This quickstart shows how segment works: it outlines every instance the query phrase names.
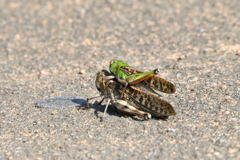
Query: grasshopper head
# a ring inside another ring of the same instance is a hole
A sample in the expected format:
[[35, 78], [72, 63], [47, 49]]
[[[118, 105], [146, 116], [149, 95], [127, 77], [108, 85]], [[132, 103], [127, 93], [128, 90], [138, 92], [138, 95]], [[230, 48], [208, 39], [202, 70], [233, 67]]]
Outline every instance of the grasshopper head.
[[116, 74], [117, 70], [119, 63], [118, 65], [118, 60], [114, 59], [110, 61], [110, 64], [109, 69], [112, 74]]
[[97, 72], [96, 76], [97, 74], [95, 82], [96, 88], [99, 89], [97, 90], [101, 92], [103, 90], [105, 82], [103, 79], [105, 77], [110, 75], [110, 73], [109, 72], [105, 70], [102, 70], [98, 72]]
[[96, 88], [99, 90], [97, 91], [101, 91], [101, 87], [103, 83], [102, 77], [102, 73], [104, 73], [100, 71], [95, 74], [97, 75], [96, 78], [95, 82]]
[[110, 60], [110, 64], [109, 69], [112, 74], [117, 75], [119, 71], [120, 67], [125, 66], [130, 66], [128, 64], [118, 60], [114, 59], [111, 61]]

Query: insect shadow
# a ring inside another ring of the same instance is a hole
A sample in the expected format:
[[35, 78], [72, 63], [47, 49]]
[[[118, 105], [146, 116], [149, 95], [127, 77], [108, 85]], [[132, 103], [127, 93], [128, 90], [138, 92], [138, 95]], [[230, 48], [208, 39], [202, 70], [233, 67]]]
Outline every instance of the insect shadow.
[[[99, 118], [102, 116], [99, 116], [99, 112], [102, 112], [103, 113], [106, 106], [107, 105], [102, 105], [98, 103], [100, 102], [96, 101], [92, 104], [93, 103], [89, 104], [89, 109], [95, 109], [95, 111], [94, 112], [97, 118]], [[76, 106], [77, 110], [87, 110], [87, 101], [83, 99], [74, 99], [71, 101], [79, 105]], [[116, 116], [121, 117], [122, 115], [118, 113], [118, 112], [117, 108], [113, 105], [109, 105], [107, 112], [107, 114]]]

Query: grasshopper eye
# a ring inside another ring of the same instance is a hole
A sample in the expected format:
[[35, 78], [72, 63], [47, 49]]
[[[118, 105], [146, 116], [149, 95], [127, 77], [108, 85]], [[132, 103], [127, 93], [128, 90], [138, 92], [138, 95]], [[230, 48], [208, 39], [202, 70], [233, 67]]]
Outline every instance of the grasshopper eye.
[[116, 63], [116, 61], [115, 60], [111, 60], [110, 63], [110, 65], [114, 63]]

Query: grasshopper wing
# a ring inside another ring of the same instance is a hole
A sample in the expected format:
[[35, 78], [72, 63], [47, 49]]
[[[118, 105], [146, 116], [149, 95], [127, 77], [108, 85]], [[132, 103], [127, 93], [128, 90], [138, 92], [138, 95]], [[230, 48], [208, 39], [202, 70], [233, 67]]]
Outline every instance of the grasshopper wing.
[[174, 109], [171, 105], [170, 103], [163, 99], [158, 96], [153, 95], [138, 89], [137, 88], [133, 89], [129, 87], [129, 90], [126, 90], [126, 94], [128, 95], [129, 101], [131, 101], [139, 106], [139, 109], [149, 113], [155, 117], [167, 116], [171, 116], [176, 115], [176, 113]]

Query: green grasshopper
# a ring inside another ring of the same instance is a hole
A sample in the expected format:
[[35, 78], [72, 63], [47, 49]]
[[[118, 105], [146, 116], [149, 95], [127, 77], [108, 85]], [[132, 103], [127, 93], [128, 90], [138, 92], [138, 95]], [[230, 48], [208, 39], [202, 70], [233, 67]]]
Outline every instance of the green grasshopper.
[[108, 102], [105, 109], [103, 117], [104, 117], [107, 109], [110, 102], [117, 107], [118, 111], [124, 113], [124, 114], [137, 115], [142, 117], [147, 120], [151, 118], [151, 116], [158, 117], [165, 117], [169, 116], [176, 115], [176, 113], [172, 106], [165, 100], [158, 96], [144, 91], [140, 89], [134, 88], [129, 87], [131, 86], [127, 86], [124, 93], [123, 92], [122, 99], [120, 99], [120, 98], [122, 91], [125, 87], [123, 84], [119, 83], [116, 79], [106, 80], [105, 78], [112, 75], [108, 72], [108, 71], [104, 70], [97, 72], [97, 76], [95, 82], [97, 88], [101, 93], [102, 94], [87, 98], [87, 110], [89, 107], [89, 100], [99, 97], [104, 96], [100, 103], [98, 104], [101, 104], [105, 98], [109, 98]]
[[162, 92], [172, 94], [170, 93], [175, 93], [176, 90], [174, 85], [170, 82], [163, 79], [155, 76], [159, 73], [159, 69], [156, 69], [152, 71], [144, 73], [136, 69], [131, 67], [127, 64], [121, 61], [114, 59], [110, 62], [109, 71], [115, 76], [108, 76], [104, 79], [111, 79], [115, 78], [121, 83], [126, 86], [125, 87], [122, 91], [120, 100], [121, 98], [122, 100], [122, 95], [128, 85], [129, 85], [133, 88], [137, 87], [143, 90], [155, 95], [157, 94], [153, 89], [157, 90]]

